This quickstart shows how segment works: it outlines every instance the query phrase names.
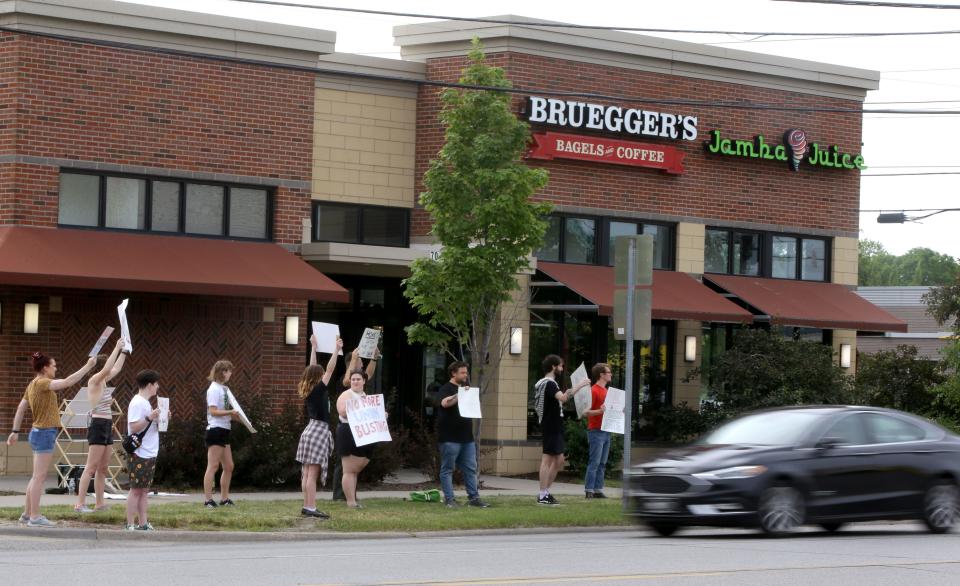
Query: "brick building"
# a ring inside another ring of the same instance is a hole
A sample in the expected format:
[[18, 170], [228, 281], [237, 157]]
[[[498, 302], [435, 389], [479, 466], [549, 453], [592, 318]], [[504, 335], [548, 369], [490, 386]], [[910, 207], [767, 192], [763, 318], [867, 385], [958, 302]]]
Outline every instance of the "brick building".
[[[623, 343], [614, 340], [609, 323], [613, 295], [610, 242], [618, 234], [644, 232], [656, 237], [652, 341], [636, 345], [645, 383], [636, 398], [648, 406], [698, 401], [702, 386], [684, 375], [720, 349], [733, 326], [755, 324], [822, 340], [844, 353], [855, 347], [856, 331], [902, 330], [904, 324], [849, 293], [856, 280], [859, 173], [850, 167], [860, 149], [860, 113], [719, 108], [715, 102], [747, 102], [855, 110], [880, 78], [873, 72], [619, 33], [579, 32], [524, 24], [442, 23], [396, 27], [402, 61], [334, 53], [336, 33], [108, 1], [48, 0], [0, 7], [0, 428], [8, 425], [30, 374], [25, 357], [39, 349], [56, 357], [64, 373], [79, 367], [101, 328], [115, 321], [115, 305], [128, 296], [135, 351], [118, 384], [129, 394], [134, 373], [145, 366], [159, 369], [178, 415], [199, 416], [206, 371], [218, 357], [236, 362], [235, 387], [251, 400], [277, 407], [290, 400], [305, 359], [309, 320], [337, 322], [348, 345], [355, 342], [364, 327], [382, 326], [384, 358], [372, 385], [390, 396], [398, 417], [432, 415], [430, 393], [445, 378], [444, 357], [406, 343], [402, 328], [417, 318], [400, 293], [411, 260], [434, 252], [427, 218], [416, 202], [424, 170], [442, 143], [436, 88], [423, 82], [457, 80], [472, 36], [482, 38], [490, 62], [503, 67], [519, 89], [514, 106], [544, 144], [565, 139], [580, 158], [554, 152], [528, 161], [551, 172], [541, 197], [557, 204], [546, 242], [503, 326], [523, 328], [522, 354], [505, 357], [485, 407], [485, 443], [496, 448], [486, 465], [498, 473], [531, 472], [540, 460], [536, 426], [528, 421], [528, 394], [541, 354], [560, 351], [571, 366], [604, 360], [622, 365]], [[783, 132], [797, 128], [827, 151], [826, 163], [790, 169]], [[599, 143], [625, 148], [634, 158], [611, 164], [594, 156]], [[612, 99], [555, 97], [550, 91], [616, 96]], [[672, 159], [673, 168], [650, 168], [649, 156]], [[10, 472], [27, 467], [26, 453], [12, 455]], [[709, 152], [703, 143], [724, 140], [727, 154]], [[36, 334], [24, 319], [26, 310], [37, 311]], [[689, 337], [696, 356], [684, 356]]]

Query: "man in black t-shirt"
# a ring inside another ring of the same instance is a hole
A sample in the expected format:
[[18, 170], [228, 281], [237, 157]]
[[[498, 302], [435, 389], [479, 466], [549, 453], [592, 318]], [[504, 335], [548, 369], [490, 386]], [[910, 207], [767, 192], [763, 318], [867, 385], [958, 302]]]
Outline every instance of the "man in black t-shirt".
[[589, 384], [589, 380], [582, 381], [576, 388], [562, 391], [560, 385], [564, 368], [563, 358], [552, 354], [545, 357], [542, 363], [544, 376], [535, 384], [536, 392], [535, 399], [537, 412], [541, 419], [541, 428], [543, 439], [542, 457], [539, 472], [539, 487], [538, 504], [551, 505], [559, 504], [550, 492], [550, 489], [558, 473], [564, 467], [564, 453], [565, 449], [562, 404]]
[[455, 509], [458, 505], [454, 496], [452, 477], [455, 466], [459, 468], [463, 475], [469, 506], [485, 508], [489, 505], [480, 500], [477, 484], [477, 459], [472, 420], [461, 416], [457, 405], [459, 387], [467, 385], [469, 380], [468, 364], [458, 361], [451, 364], [447, 369], [451, 379], [438, 390], [437, 437], [441, 458], [440, 479], [445, 501], [447, 507]]

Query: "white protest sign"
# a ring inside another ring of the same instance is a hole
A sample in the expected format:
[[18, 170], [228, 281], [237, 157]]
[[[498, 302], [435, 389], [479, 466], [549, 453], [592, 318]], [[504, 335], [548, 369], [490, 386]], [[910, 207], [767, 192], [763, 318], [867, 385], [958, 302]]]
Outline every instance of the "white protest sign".
[[461, 417], [478, 419], [482, 418], [481, 411], [481, 405], [478, 387], [459, 387], [457, 404]]
[[[336, 351], [336, 340], [340, 335], [339, 325], [313, 321], [312, 324], [312, 330], [317, 342], [317, 351], [323, 353], [331, 354]], [[341, 349], [339, 355], [343, 354]]]
[[355, 444], [358, 447], [378, 442], [392, 441], [386, 418], [384, 397], [381, 393], [376, 395], [366, 395], [356, 398], [348, 398], [346, 407], [348, 420]]
[[160, 413], [158, 421], [158, 432], [165, 432], [168, 430], [169, 420], [169, 397], [157, 397], [158, 408], [160, 409]]
[[236, 410], [239, 421], [252, 433], [257, 433], [256, 429], [252, 425], [252, 424], [245, 414], [240, 405], [231, 391], [227, 388], [227, 397], [231, 407]]
[[118, 313], [121, 329], [121, 337], [124, 341], [124, 348], [127, 352], [132, 353], [132, 342], [126, 315], [126, 311], [129, 299], [124, 299], [118, 307]]
[[[591, 409], [592, 399], [592, 394], [589, 387], [580, 390], [574, 396], [574, 400], [576, 411], [578, 418], [582, 418], [584, 411]], [[576, 389], [580, 383], [588, 378], [584, 363], [581, 362], [578, 368], [570, 374], [572, 388]]]
[[377, 348], [381, 332], [379, 329], [371, 328], [365, 328], [359, 346], [359, 357], [370, 359], [374, 357], [374, 353]]
[[624, 415], [625, 403], [625, 391], [614, 388], [608, 388], [604, 405], [604, 411], [601, 426], [601, 430], [620, 434], [624, 434], [625, 428], [625, 419]]
[[97, 356], [100, 351], [106, 343], [112, 333], [113, 333], [114, 329], [113, 327], [107, 326], [102, 333], [100, 337], [88, 355], [90, 357]]

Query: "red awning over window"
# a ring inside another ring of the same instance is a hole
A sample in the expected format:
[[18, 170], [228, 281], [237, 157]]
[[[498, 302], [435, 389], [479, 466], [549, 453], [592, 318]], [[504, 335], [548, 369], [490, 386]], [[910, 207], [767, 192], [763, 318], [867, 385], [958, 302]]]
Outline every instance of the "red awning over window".
[[707, 274], [704, 278], [728, 293], [734, 294], [749, 305], [770, 316], [771, 322], [777, 325], [798, 326], [828, 329], [843, 329], [885, 332], [907, 332], [907, 324], [861, 297], [843, 285], [831, 283]]
[[203, 295], [305, 299], [340, 302], [348, 302], [348, 292], [295, 255], [273, 243], [72, 229], [2, 226], [0, 230], [0, 283], [15, 285]]
[[[753, 317], [749, 312], [724, 298], [685, 273], [658, 270], [653, 272], [652, 318], [657, 319], [745, 323], [752, 322]], [[614, 272], [613, 267], [544, 262], [538, 262], [537, 269], [598, 306], [600, 315], [610, 316], [613, 312], [614, 284]]]

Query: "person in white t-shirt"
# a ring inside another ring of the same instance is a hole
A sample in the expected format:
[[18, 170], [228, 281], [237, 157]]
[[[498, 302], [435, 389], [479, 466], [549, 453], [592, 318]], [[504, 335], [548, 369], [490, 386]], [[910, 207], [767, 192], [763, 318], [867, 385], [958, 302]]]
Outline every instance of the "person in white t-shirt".
[[226, 386], [232, 375], [233, 366], [231, 362], [226, 360], [219, 360], [214, 364], [208, 377], [210, 384], [206, 393], [207, 417], [207, 426], [205, 436], [205, 443], [207, 447], [207, 466], [203, 481], [205, 508], [216, 508], [218, 504], [212, 497], [216, 472], [221, 468], [220, 483], [221, 498], [218, 506], [233, 506], [234, 502], [229, 497], [230, 486], [234, 465], [230, 443], [231, 422], [236, 416], [237, 412], [230, 403], [228, 396], [229, 388]]
[[159, 447], [159, 434], [158, 427], [155, 423], [160, 414], [160, 409], [152, 407], [150, 400], [157, 394], [159, 387], [159, 374], [153, 370], [142, 370], [135, 376], [139, 391], [132, 399], [128, 407], [127, 418], [128, 434], [139, 434], [145, 431], [139, 448], [132, 454], [128, 454], [128, 469], [130, 480], [130, 489], [127, 500], [126, 523], [126, 530], [136, 530], [153, 531], [148, 519], [148, 494], [154, 475]]

